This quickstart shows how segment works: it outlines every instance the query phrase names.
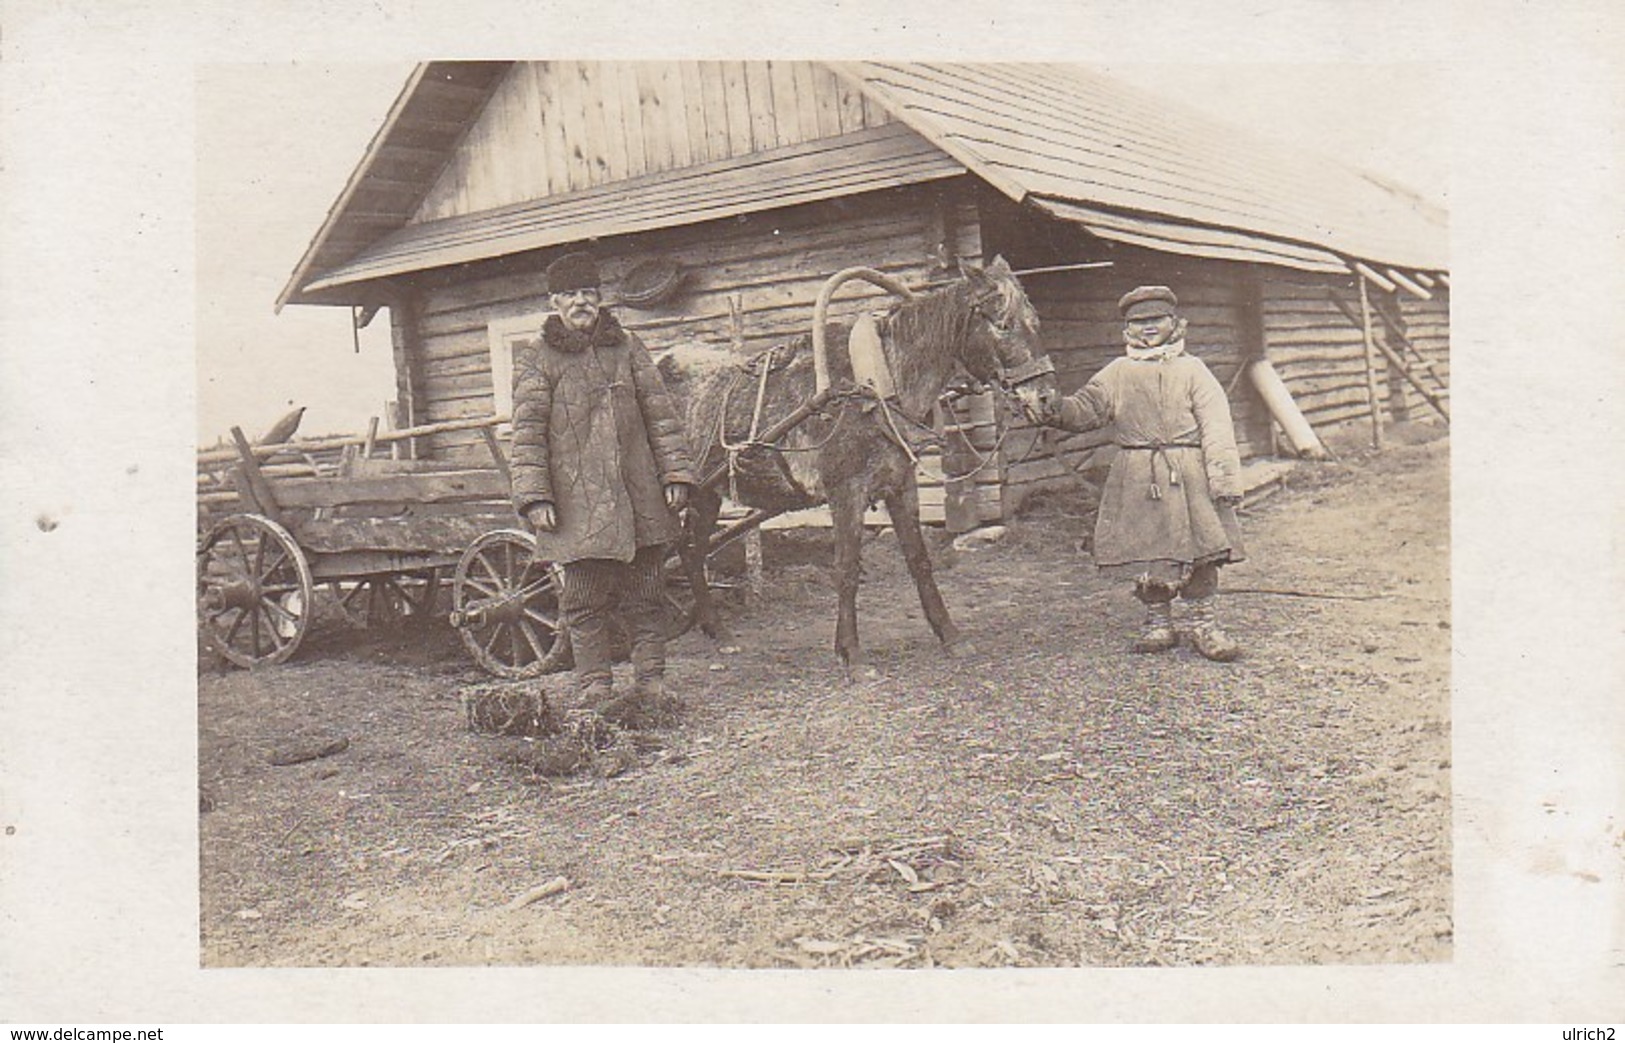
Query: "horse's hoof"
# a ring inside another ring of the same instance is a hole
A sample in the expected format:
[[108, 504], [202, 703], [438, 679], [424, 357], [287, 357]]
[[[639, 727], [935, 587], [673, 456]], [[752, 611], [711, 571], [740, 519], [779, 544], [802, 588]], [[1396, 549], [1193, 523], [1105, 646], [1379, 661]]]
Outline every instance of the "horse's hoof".
[[970, 640], [961, 639], [951, 642], [944, 643], [943, 648], [945, 655], [952, 659], [963, 659], [973, 657], [977, 654], [977, 648], [974, 642]]
[[850, 684], [870, 682], [880, 679], [882, 675], [876, 667], [864, 663], [847, 660], [843, 657], [843, 670], [846, 681]]

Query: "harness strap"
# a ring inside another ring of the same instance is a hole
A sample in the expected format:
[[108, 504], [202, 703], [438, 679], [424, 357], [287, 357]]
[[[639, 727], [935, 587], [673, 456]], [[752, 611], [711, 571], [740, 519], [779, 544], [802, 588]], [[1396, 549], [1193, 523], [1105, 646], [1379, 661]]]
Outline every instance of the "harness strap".
[[1008, 387], [1015, 388], [1056, 372], [1053, 362], [1047, 354], [1031, 359], [1027, 362], [1006, 371], [1004, 375], [1004, 382]]

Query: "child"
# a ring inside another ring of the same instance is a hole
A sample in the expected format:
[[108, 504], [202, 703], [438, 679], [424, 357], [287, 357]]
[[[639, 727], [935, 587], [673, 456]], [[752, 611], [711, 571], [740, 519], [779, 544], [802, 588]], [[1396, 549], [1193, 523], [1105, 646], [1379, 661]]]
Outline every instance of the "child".
[[1094, 559], [1104, 575], [1133, 577], [1136, 595], [1146, 606], [1145, 622], [1132, 650], [1151, 653], [1175, 648], [1179, 640], [1172, 621], [1172, 599], [1178, 593], [1188, 605], [1191, 643], [1204, 658], [1225, 662], [1236, 660], [1241, 650], [1217, 625], [1214, 607], [1219, 565], [1244, 559], [1235, 510], [1241, 496], [1240, 465], [1225, 391], [1203, 362], [1185, 352], [1186, 321], [1179, 317], [1177, 297], [1167, 286], [1142, 286], [1121, 297], [1118, 306], [1125, 323], [1126, 356], [1114, 359], [1077, 392], [1046, 408], [1044, 422], [1072, 431], [1086, 431], [1115, 423], [1118, 453], [1109, 470], [1100, 505], [1094, 541]]

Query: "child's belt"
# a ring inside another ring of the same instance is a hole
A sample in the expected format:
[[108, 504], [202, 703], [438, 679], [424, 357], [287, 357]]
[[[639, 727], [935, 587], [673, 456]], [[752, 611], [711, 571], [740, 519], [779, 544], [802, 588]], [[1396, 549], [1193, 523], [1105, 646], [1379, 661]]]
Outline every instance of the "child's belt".
[[1154, 500], [1162, 499], [1162, 490], [1156, 479], [1156, 462], [1160, 458], [1168, 474], [1168, 485], [1173, 486], [1179, 485], [1179, 473], [1167, 455], [1166, 450], [1172, 448], [1201, 448], [1201, 442], [1174, 441], [1172, 442], [1158, 442], [1118, 443], [1118, 449], [1148, 451], [1152, 453], [1151, 482], [1148, 497]]

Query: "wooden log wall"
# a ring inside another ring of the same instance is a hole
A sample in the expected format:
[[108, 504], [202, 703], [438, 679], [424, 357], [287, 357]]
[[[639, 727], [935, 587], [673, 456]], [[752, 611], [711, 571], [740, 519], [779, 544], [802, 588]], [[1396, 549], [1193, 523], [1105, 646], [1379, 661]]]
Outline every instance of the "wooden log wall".
[[818, 63], [798, 61], [515, 62], [413, 218], [414, 223], [453, 216], [851, 132], [891, 121], [883, 111]]
[[[1406, 337], [1431, 367], [1430, 372], [1417, 374], [1430, 387], [1441, 385], [1448, 390], [1450, 371], [1450, 339], [1449, 334], [1450, 312], [1449, 288], [1437, 283], [1431, 290], [1433, 300], [1423, 300], [1407, 294], [1399, 298], [1399, 311]], [[1391, 402], [1403, 402], [1410, 418], [1437, 420], [1438, 416], [1415, 389], [1399, 373], [1392, 373], [1389, 379]], [[1387, 342], [1398, 351], [1400, 346], [1391, 339]]]
[[[597, 247], [610, 307], [656, 351], [682, 343], [729, 347], [734, 338], [734, 303], [747, 354], [809, 332], [813, 303], [824, 282], [837, 270], [855, 265], [876, 267], [915, 287], [946, 276], [945, 257], [981, 258], [978, 218], [968, 183], [957, 181], [892, 190], [602, 242]], [[472, 270], [459, 281], [420, 287], [415, 360], [422, 420], [430, 423], [491, 413], [493, 396], [487, 325], [496, 319], [543, 314], [547, 307], [540, 261], [532, 258], [527, 271]], [[615, 284], [635, 263], [653, 256], [665, 256], [681, 264], [688, 274], [680, 292], [667, 303], [643, 311], [615, 304]], [[424, 455], [434, 458], [483, 457], [488, 451], [476, 433], [459, 432], [425, 438]], [[885, 305], [885, 292], [861, 283], [844, 287], [832, 306], [831, 316], [844, 317]]]
[[[1236, 377], [1247, 349], [1248, 317], [1242, 266], [1161, 256], [1135, 257], [1140, 251], [1115, 250], [1114, 268], [1027, 276], [1023, 281], [1041, 316], [1044, 345], [1055, 364], [1062, 392], [1073, 392], [1123, 351], [1122, 324], [1115, 304], [1123, 292], [1146, 282], [1173, 286], [1189, 323], [1188, 346], [1227, 387]], [[1003, 509], [1008, 516], [1029, 496], [1042, 489], [1077, 482], [1077, 474], [1105, 467], [1114, 452], [1110, 429], [1080, 434], [1041, 432], [1018, 422], [1006, 437], [1004, 451]], [[1238, 445], [1244, 458], [1271, 453], [1267, 413], [1245, 382], [1233, 388], [1230, 398]]]
[[[1364, 334], [1359, 322], [1360, 306], [1356, 276], [1333, 276], [1274, 269], [1266, 277], [1264, 289], [1265, 337], [1268, 357], [1309, 422], [1318, 431], [1368, 415]], [[1355, 316], [1353, 322], [1337, 305], [1338, 300]], [[1369, 291], [1380, 296], [1383, 291], [1372, 285]]]
[[[1358, 283], [1354, 275], [1343, 277], [1272, 269], [1264, 283], [1265, 338], [1269, 357], [1307, 419], [1318, 431], [1369, 418], [1364, 336], [1361, 326]], [[1394, 330], [1401, 329], [1434, 365], [1434, 372], [1448, 383], [1448, 297], [1443, 286], [1436, 288], [1434, 301], [1424, 301], [1406, 292], [1392, 293], [1368, 283], [1376, 337], [1399, 354], [1407, 355]], [[1384, 421], [1422, 417], [1430, 408], [1398, 373], [1390, 374], [1385, 361], [1379, 370], [1379, 399]]]

